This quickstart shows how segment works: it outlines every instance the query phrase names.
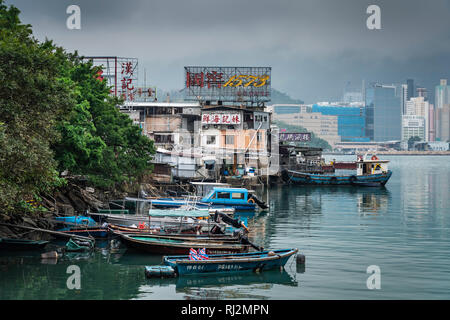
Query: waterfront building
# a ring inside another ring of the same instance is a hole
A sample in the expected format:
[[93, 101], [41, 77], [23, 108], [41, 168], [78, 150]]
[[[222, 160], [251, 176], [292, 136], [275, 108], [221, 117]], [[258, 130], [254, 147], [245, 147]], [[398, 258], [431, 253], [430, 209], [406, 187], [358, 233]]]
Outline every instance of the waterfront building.
[[201, 107], [199, 103], [195, 102], [160, 102], [156, 101], [152, 102], [135, 102], [131, 101], [126, 103], [121, 107], [121, 111], [130, 115], [134, 121], [140, 125], [144, 134], [155, 141], [155, 146], [170, 150], [176, 147], [179, 149], [190, 148], [194, 143], [191, 137], [193, 136], [195, 126], [194, 125], [195, 121], [200, 121]]
[[200, 138], [200, 147], [204, 155], [215, 155], [215, 164], [219, 166], [232, 164], [234, 173], [238, 166], [247, 167], [254, 167], [258, 168], [267, 167], [270, 148], [270, 135], [271, 113], [265, 111], [261, 108], [250, 108], [234, 106], [228, 106], [210, 105], [203, 108], [201, 116], [201, 127], [199, 128]]
[[397, 88], [393, 85], [373, 84], [366, 89], [365, 97], [366, 111], [366, 136], [370, 138], [371, 141], [382, 141], [401, 140], [401, 131], [402, 111], [401, 100], [397, 93]]

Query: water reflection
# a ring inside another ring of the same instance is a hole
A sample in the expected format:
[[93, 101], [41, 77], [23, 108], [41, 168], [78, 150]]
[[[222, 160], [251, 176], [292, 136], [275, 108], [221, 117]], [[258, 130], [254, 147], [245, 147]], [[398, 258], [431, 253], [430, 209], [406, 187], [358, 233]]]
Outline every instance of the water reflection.
[[147, 279], [146, 285], [140, 287], [140, 297], [145, 298], [147, 293], [153, 293], [156, 289], [155, 287], [166, 287], [175, 286], [176, 293], [183, 293], [186, 299], [221, 299], [238, 298], [267, 299], [270, 295], [260, 294], [256, 295], [251, 291], [262, 290], [264, 291], [272, 289], [274, 285], [280, 285], [294, 287], [298, 286], [297, 278], [284, 270], [269, 270], [259, 273], [246, 272], [244, 273], [236, 273], [194, 276], [181, 276], [176, 278], [162, 279]]

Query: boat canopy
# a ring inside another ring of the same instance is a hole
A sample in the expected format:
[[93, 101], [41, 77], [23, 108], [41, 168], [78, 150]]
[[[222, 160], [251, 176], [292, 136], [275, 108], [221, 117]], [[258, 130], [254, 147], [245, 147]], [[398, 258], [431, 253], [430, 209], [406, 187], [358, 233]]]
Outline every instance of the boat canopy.
[[177, 210], [157, 209], [150, 209], [149, 212], [149, 216], [160, 217], [164, 216], [165, 217], [189, 217], [193, 218], [204, 217], [209, 217], [210, 215], [209, 211], [207, 210]]

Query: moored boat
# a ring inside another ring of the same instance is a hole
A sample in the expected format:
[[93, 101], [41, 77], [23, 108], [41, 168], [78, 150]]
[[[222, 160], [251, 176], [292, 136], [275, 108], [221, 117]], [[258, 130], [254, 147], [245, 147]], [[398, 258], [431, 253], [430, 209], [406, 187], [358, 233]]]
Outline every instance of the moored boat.
[[199, 200], [191, 199], [187, 198], [183, 199], [167, 198], [162, 198], [151, 200], [152, 207], [159, 208], [178, 208], [182, 206], [191, 205], [199, 209], [205, 208], [216, 209], [233, 208], [237, 211], [252, 211], [256, 210], [258, 206], [263, 209], [267, 209], [267, 205], [252, 194], [246, 188], [223, 188], [215, 187], [205, 196]]
[[225, 253], [229, 253], [248, 252], [250, 245], [233, 242], [198, 239], [193, 240], [187, 239], [166, 239], [149, 235], [142, 235], [122, 234], [119, 235], [122, 242], [128, 247], [149, 253], [158, 254], [188, 254], [191, 248], [204, 248], [208, 254]]
[[44, 248], [49, 242], [50, 241], [36, 240], [21, 239], [5, 238], [0, 238], [0, 250], [6, 250], [4, 251], [12, 250], [10, 251], [21, 250], [35, 250]]
[[282, 267], [286, 264], [290, 257], [297, 253], [298, 249], [290, 249], [234, 254], [221, 254], [209, 255], [207, 259], [201, 260], [191, 260], [188, 255], [182, 256], [167, 256], [163, 257], [163, 262], [164, 264], [173, 268], [177, 274], [182, 275], [230, 272], [253, 271], [259, 271]]
[[392, 170], [388, 170], [388, 160], [381, 160], [375, 155], [373, 155], [370, 160], [365, 157], [358, 157], [356, 164], [356, 172], [352, 172], [351, 174], [344, 174], [340, 175], [336, 174], [316, 174], [287, 170], [284, 173], [285, 180], [289, 181], [296, 184], [321, 185], [343, 185], [366, 186], [384, 186], [388, 181], [392, 174]]

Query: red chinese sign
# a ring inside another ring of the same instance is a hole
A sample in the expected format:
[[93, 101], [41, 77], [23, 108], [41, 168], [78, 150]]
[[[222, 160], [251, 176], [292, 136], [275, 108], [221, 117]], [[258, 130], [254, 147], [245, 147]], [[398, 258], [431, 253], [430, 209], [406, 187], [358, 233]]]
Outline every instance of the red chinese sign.
[[242, 123], [241, 122], [241, 117], [239, 113], [205, 113], [203, 114], [202, 115], [202, 124], [228, 124], [233, 125]]
[[199, 98], [232, 102], [240, 101], [257, 102], [270, 101], [271, 89], [270, 83], [271, 81], [271, 67], [185, 67], [185, 74], [186, 100], [197, 100]]

